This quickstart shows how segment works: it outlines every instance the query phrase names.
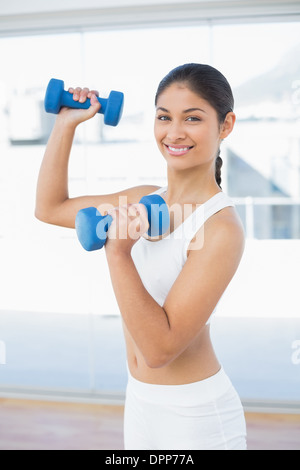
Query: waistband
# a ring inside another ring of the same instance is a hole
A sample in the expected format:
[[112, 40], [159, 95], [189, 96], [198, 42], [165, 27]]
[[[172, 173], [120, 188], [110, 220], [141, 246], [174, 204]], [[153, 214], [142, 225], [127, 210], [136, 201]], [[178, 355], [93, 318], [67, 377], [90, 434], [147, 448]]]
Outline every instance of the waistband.
[[128, 368], [128, 383], [127, 392], [132, 393], [140, 400], [147, 402], [164, 405], [172, 405], [179, 406], [184, 404], [186, 406], [194, 406], [203, 404], [217, 400], [219, 398], [226, 393], [229, 389], [233, 387], [231, 381], [225, 372], [222, 367], [218, 373], [208, 378], [201, 381], [179, 385], [163, 385], [151, 384], [139, 381], [132, 376]]

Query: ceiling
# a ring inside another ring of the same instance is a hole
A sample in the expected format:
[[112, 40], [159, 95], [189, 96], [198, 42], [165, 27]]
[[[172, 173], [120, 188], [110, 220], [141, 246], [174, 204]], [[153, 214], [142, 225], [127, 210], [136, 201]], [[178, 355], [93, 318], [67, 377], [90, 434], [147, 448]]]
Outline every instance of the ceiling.
[[156, 26], [170, 24], [198, 24], [209, 21], [220, 22], [236, 22], [269, 20], [275, 21], [300, 19], [300, 0], [158, 0], [84, 0], [42, 0], [10, 0], [10, 2], [0, 1], [0, 36], [10, 35], [29, 34], [48, 32], [111, 28]]

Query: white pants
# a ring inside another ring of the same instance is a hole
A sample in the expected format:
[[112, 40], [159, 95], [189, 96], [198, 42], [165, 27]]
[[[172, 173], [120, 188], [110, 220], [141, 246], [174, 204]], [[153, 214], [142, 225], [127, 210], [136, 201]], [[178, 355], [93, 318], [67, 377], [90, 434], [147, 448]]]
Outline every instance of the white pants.
[[246, 427], [244, 414], [241, 402], [230, 380], [222, 368], [216, 375], [200, 382], [182, 385], [159, 385], [143, 383], [135, 379], [129, 374], [125, 407], [124, 428], [125, 450], [246, 450]]

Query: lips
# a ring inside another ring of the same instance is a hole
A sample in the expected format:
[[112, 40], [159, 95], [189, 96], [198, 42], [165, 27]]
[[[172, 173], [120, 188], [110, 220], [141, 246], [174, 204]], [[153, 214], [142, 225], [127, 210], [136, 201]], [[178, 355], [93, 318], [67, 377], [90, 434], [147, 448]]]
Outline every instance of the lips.
[[169, 154], [177, 156], [181, 156], [186, 154], [194, 147], [190, 146], [176, 146], [164, 144]]

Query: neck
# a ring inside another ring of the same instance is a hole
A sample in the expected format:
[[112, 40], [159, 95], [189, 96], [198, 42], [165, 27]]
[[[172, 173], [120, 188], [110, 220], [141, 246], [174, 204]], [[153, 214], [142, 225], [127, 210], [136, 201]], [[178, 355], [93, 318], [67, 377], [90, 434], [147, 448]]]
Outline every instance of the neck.
[[178, 203], [184, 204], [185, 203], [194, 203], [201, 204], [221, 190], [215, 180], [215, 172], [214, 167], [204, 171], [203, 167], [198, 170], [194, 168], [179, 171], [168, 167], [168, 184], [167, 199], [169, 204]]

